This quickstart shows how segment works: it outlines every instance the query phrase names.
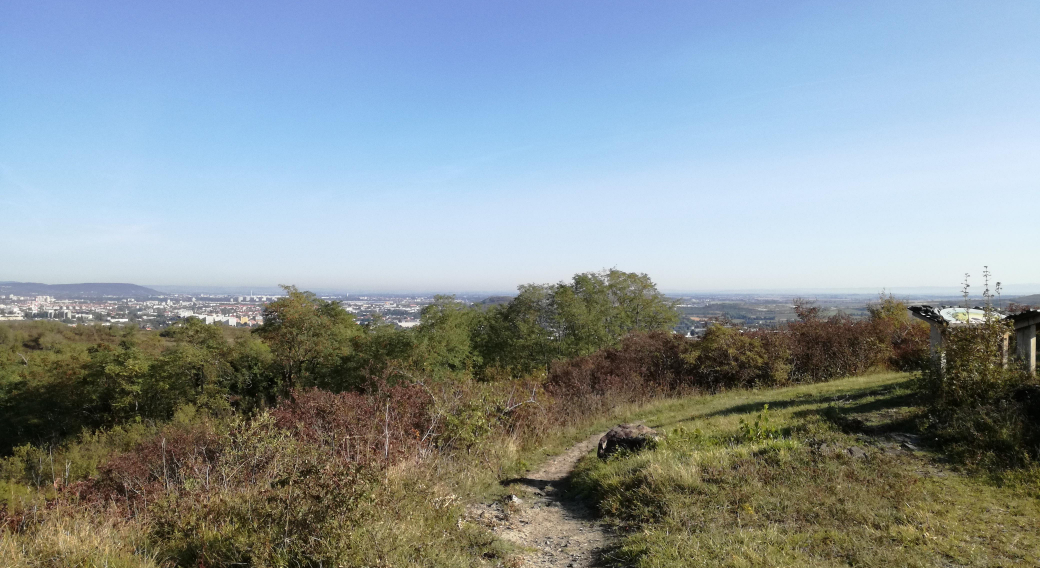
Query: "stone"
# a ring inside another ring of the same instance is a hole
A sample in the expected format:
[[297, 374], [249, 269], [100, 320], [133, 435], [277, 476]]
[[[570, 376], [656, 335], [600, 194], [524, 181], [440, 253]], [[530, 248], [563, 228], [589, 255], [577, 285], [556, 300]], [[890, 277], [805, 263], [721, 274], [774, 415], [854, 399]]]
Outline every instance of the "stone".
[[621, 448], [631, 451], [638, 451], [643, 449], [649, 444], [658, 439], [660, 435], [653, 429], [641, 424], [621, 424], [609, 430], [599, 441], [597, 454], [599, 458], [604, 459]]
[[837, 453], [838, 449], [835, 445], [827, 443], [822, 443], [815, 449], [819, 454], [826, 457], [831, 457]]
[[865, 450], [857, 446], [853, 446], [849, 448], [848, 447], [847, 452], [849, 456], [855, 459], [862, 459], [867, 457], [867, 454]]

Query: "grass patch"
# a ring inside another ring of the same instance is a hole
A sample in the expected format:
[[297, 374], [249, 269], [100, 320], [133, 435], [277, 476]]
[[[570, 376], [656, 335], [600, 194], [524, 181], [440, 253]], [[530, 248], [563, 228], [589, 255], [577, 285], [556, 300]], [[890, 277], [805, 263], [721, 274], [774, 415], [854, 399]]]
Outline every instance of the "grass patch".
[[668, 402], [645, 412], [642, 419], [667, 435], [652, 451], [624, 455], [605, 461], [588, 456], [579, 465], [574, 477], [576, 487], [594, 499], [603, 516], [624, 534], [605, 559], [608, 565], [648, 567], [683, 566], [1016, 566], [1040, 564], [1040, 508], [1028, 482], [997, 485], [980, 476], [958, 472], [943, 464], [939, 457], [898, 441], [912, 435], [917, 411], [909, 405], [909, 376], [900, 374], [883, 374], [770, 391], [734, 392]]

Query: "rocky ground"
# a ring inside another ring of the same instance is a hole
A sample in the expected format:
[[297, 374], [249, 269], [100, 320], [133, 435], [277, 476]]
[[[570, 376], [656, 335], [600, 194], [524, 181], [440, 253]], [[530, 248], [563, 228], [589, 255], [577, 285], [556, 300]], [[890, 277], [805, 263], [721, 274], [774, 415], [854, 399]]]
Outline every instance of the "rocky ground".
[[470, 507], [469, 518], [488, 527], [501, 537], [516, 544], [524, 551], [523, 566], [537, 568], [581, 568], [594, 566], [602, 549], [610, 541], [610, 534], [596, 519], [595, 515], [580, 502], [565, 498], [562, 490], [570, 473], [579, 459], [593, 451], [602, 434], [598, 434], [570, 448], [567, 452], [549, 460], [543, 467], [525, 477], [507, 481], [517, 491], [502, 501]]

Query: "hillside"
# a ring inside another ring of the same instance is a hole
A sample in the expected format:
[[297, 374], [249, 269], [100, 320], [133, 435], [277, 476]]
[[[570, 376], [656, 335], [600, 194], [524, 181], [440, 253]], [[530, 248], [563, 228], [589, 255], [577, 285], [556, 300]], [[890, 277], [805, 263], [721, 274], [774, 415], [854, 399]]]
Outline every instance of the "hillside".
[[32, 296], [41, 295], [63, 298], [132, 297], [137, 298], [162, 295], [159, 291], [138, 285], [126, 283], [86, 283], [49, 285], [41, 283], [4, 281], [0, 283], [0, 295]]
[[1040, 306], [1040, 294], [1033, 294], [1035, 295], [1023, 296], [1014, 298], [1013, 301], [1018, 304], [1037, 306]]
[[636, 413], [636, 417], [667, 435], [655, 450], [602, 461], [591, 455], [582, 460], [572, 478], [578, 493], [588, 498], [620, 536], [605, 556], [605, 565], [643, 567], [716, 566], [1020, 566], [1040, 563], [1040, 545], [1035, 528], [1040, 511], [1030, 483], [1017, 483], [1005, 478], [997, 485], [983, 475], [955, 467], [916, 430], [923, 410], [915, 406], [911, 378], [904, 374], [881, 374], [758, 392], [737, 391], [673, 401]]

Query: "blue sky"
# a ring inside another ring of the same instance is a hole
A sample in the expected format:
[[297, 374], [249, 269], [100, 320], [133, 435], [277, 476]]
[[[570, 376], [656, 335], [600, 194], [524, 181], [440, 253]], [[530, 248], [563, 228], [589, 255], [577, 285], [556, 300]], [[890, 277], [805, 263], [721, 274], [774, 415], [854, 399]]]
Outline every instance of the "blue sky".
[[265, 285], [280, 283], [350, 290], [512, 290], [518, 283], [558, 281], [578, 272], [611, 267], [649, 273], [664, 290], [689, 290], [953, 286], [986, 264], [1005, 283], [1040, 283], [1040, 33], [1038, 2], [240, 2], [54, 2], [5, 0], [0, 15], [0, 279], [50, 282], [123, 281], [146, 284]]

